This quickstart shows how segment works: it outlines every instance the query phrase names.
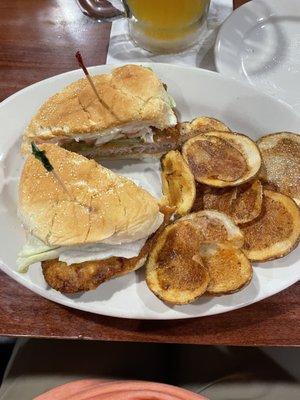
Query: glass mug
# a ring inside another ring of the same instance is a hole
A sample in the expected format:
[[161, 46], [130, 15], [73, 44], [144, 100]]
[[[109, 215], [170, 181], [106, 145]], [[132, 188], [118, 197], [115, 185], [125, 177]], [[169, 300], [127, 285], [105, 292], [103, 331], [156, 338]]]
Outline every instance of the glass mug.
[[[112, 21], [119, 18], [128, 18], [130, 35], [133, 41], [139, 46], [149, 51], [156, 53], [168, 53], [181, 51], [191, 46], [199, 39], [200, 35], [205, 29], [210, 0], [129, 0], [117, 1], [95, 0], [77, 0], [84, 14], [94, 18], [101, 22]], [[121, 4], [122, 10], [118, 9]]]

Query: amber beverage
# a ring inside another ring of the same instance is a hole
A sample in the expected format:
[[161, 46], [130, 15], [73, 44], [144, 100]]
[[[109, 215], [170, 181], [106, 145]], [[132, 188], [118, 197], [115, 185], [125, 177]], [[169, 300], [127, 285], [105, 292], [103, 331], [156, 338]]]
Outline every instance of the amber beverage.
[[210, 0], [126, 0], [127, 8], [130, 12], [130, 18], [129, 25], [131, 37], [141, 46], [151, 51], [158, 52], [168, 52], [179, 51], [194, 44], [204, 27], [209, 6]]
[[205, 31], [206, 23], [210, 0], [102, 0], [76, 0], [84, 13], [101, 22], [113, 21], [122, 18], [127, 18], [129, 27], [130, 37], [138, 46], [155, 53], [168, 53], [181, 51], [191, 46], [198, 41], [201, 41], [201, 34]]

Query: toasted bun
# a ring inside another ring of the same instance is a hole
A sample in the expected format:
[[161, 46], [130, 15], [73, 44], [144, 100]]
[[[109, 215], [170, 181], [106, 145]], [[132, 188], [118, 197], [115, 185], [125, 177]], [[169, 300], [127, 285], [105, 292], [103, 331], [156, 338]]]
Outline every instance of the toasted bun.
[[133, 122], [147, 126], [152, 125], [160, 129], [176, 124], [176, 117], [170, 104], [170, 99], [163, 85], [151, 69], [136, 65], [126, 65], [115, 69], [109, 74], [97, 75], [92, 77], [101, 101], [99, 101], [85, 77], [71, 84], [47, 100], [32, 119], [24, 134], [22, 148], [25, 153], [28, 149], [28, 145], [33, 139], [38, 143], [53, 141], [57, 142], [62, 139], [74, 138], [76, 135], [87, 136], [97, 132], [97, 137], [105, 136], [114, 127], [126, 127]]
[[44, 144], [39, 147], [45, 151], [56, 173], [66, 189], [59, 182], [52, 173], [47, 172], [39, 160], [30, 155], [25, 163], [20, 182], [19, 191], [19, 214], [25, 226], [29, 232], [50, 246], [74, 245], [104, 241], [108, 243], [114, 243], [131, 242], [148, 236], [156, 230], [161, 223], [163, 218], [159, 211], [158, 202], [147, 192], [139, 187], [133, 182], [112, 172], [93, 161], [52, 144]]

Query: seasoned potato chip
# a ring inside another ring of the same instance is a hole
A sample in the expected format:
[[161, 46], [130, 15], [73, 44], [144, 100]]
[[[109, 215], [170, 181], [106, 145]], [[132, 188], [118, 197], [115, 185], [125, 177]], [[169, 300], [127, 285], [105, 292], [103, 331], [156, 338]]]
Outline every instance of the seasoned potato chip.
[[245, 237], [243, 249], [246, 255], [250, 260], [257, 261], [266, 261], [282, 257], [292, 251], [298, 243], [300, 238], [300, 211], [295, 202], [288, 196], [269, 190], [264, 190], [264, 195], [263, 200], [262, 211], [259, 217], [253, 221], [240, 227]]
[[216, 131], [206, 133], [192, 138], [185, 142], [182, 148], [182, 153], [190, 168], [195, 178], [198, 182], [217, 187], [236, 186], [251, 180], [259, 171], [261, 164], [261, 159], [259, 151], [255, 143], [249, 138], [243, 135], [230, 132], [220, 132]]
[[192, 120], [189, 124], [189, 129], [193, 131], [198, 134], [200, 133], [204, 133], [214, 131], [225, 131], [229, 132], [231, 131], [228, 126], [227, 126], [222, 122], [214, 118], [204, 116], [202, 117], [198, 117]]
[[300, 134], [296, 134], [287, 132], [281, 132], [268, 135], [263, 137], [256, 142], [261, 152], [263, 164], [260, 176], [267, 184], [275, 190], [292, 197], [300, 207]]
[[174, 150], [167, 153], [161, 160], [162, 170], [162, 189], [168, 205], [176, 208], [176, 214], [181, 216], [188, 213], [193, 205], [195, 198], [196, 190], [194, 177], [179, 151], [174, 151]]
[[214, 210], [204, 210], [194, 213], [193, 213], [181, 218], [181, 219], [177, 221], [186, 221], [190, 223], [196, 230], [201, 242], [225, 243], [229, 242], [234, 246], [238, 248], [243, 247], [244, 239], [242, 231], [237, 227], [229, 216], [221, 212]]
[[203, 196], [203, 203], [204, 209], [211, 209], [218, 210], [225, 213], [231, 217], [236, 224], [243, 224], [249, 222], [258, 217], [261, 211], [263, 194], [262, 185], [259, 180], [255, 180], [236, 187], [224, 188], [216, 189], [218, 188], [207, 188]]
[[189, 122], [179, 122], [176, 126], [168, 128], [164, 130], [155, 130], [154, 138], [154, 144], [162, 146], [161, 150], [165, 149], [165, 153], [170, 150], [174, 149], [178, 149], [184, 142], [193, 137], [197, 135], [213, 131], [231, 131], [225, 124], [218, 120], [213, 118], [207, 117], [198, 117]]
[[252, 267], [248, 259], [242, 251], [229, 244], [208, 244], [201, 244], [200, 254], [203, 262], [209, 273], [210, 279], [207, 289], [207, 293], [214, 295], [230, 294], [237, 291], [249, 283], [252, 277]]
[[[200, 296], [206, 291], [210, 281], [208, 270], [202, 260], [200, 250], [204, 243], [224, 243], [231, 249], [236, 249], [238, 256], [234, 255], [240, 260], [242, 256], [239, 257], [240, 251], [237, 249], [243, 245], [243, 236], [240, 230], [232, 221], [229, 217], [224, 214], [217, 211], [202, 211], [181, 218], [174, 223], [166, 227], [161, 234], [157, 237], [150, 253], [146, 267], [146, 280], [149, 287], [158, 297], [165, 301], [175, 304], [185, 304], [193, 301]], [[232, 283], [235, 291], [237, 284]], [[241, 280], [238, 276], [236, 281], [240, 282]]]
[[204, 193], [207, 186], [205, 185], [199, 184], [201, 183], [196, 182], [196, 193], [194, 203], [192, 207], [191, 212], [196, 212], [200, 211], [204, 209], [203, 198]]
[[158, 238], [151, 252], [146, 265], [146, 281], [148, 286], [153, 293], [162, 300], [174, 304], [186, 304], [195, 300], [206, 291], [209, 281], [209, 275], [207, 270], [199, 257], [199, 251], [201, 240], [195, 228], [190, 224], [184, 221], [180, 221], [168, 226]]

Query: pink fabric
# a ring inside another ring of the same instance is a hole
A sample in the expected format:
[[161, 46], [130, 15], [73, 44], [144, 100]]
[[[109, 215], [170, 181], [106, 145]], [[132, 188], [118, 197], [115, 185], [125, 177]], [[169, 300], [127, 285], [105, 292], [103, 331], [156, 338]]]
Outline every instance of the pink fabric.
[[152, 382], [138, 381], [110, 381], [98, 380], [82, 380], [68, 383], [53, 389], [37, 397], [32, 400], [209, 400], [194, 393], [174, 386]]

